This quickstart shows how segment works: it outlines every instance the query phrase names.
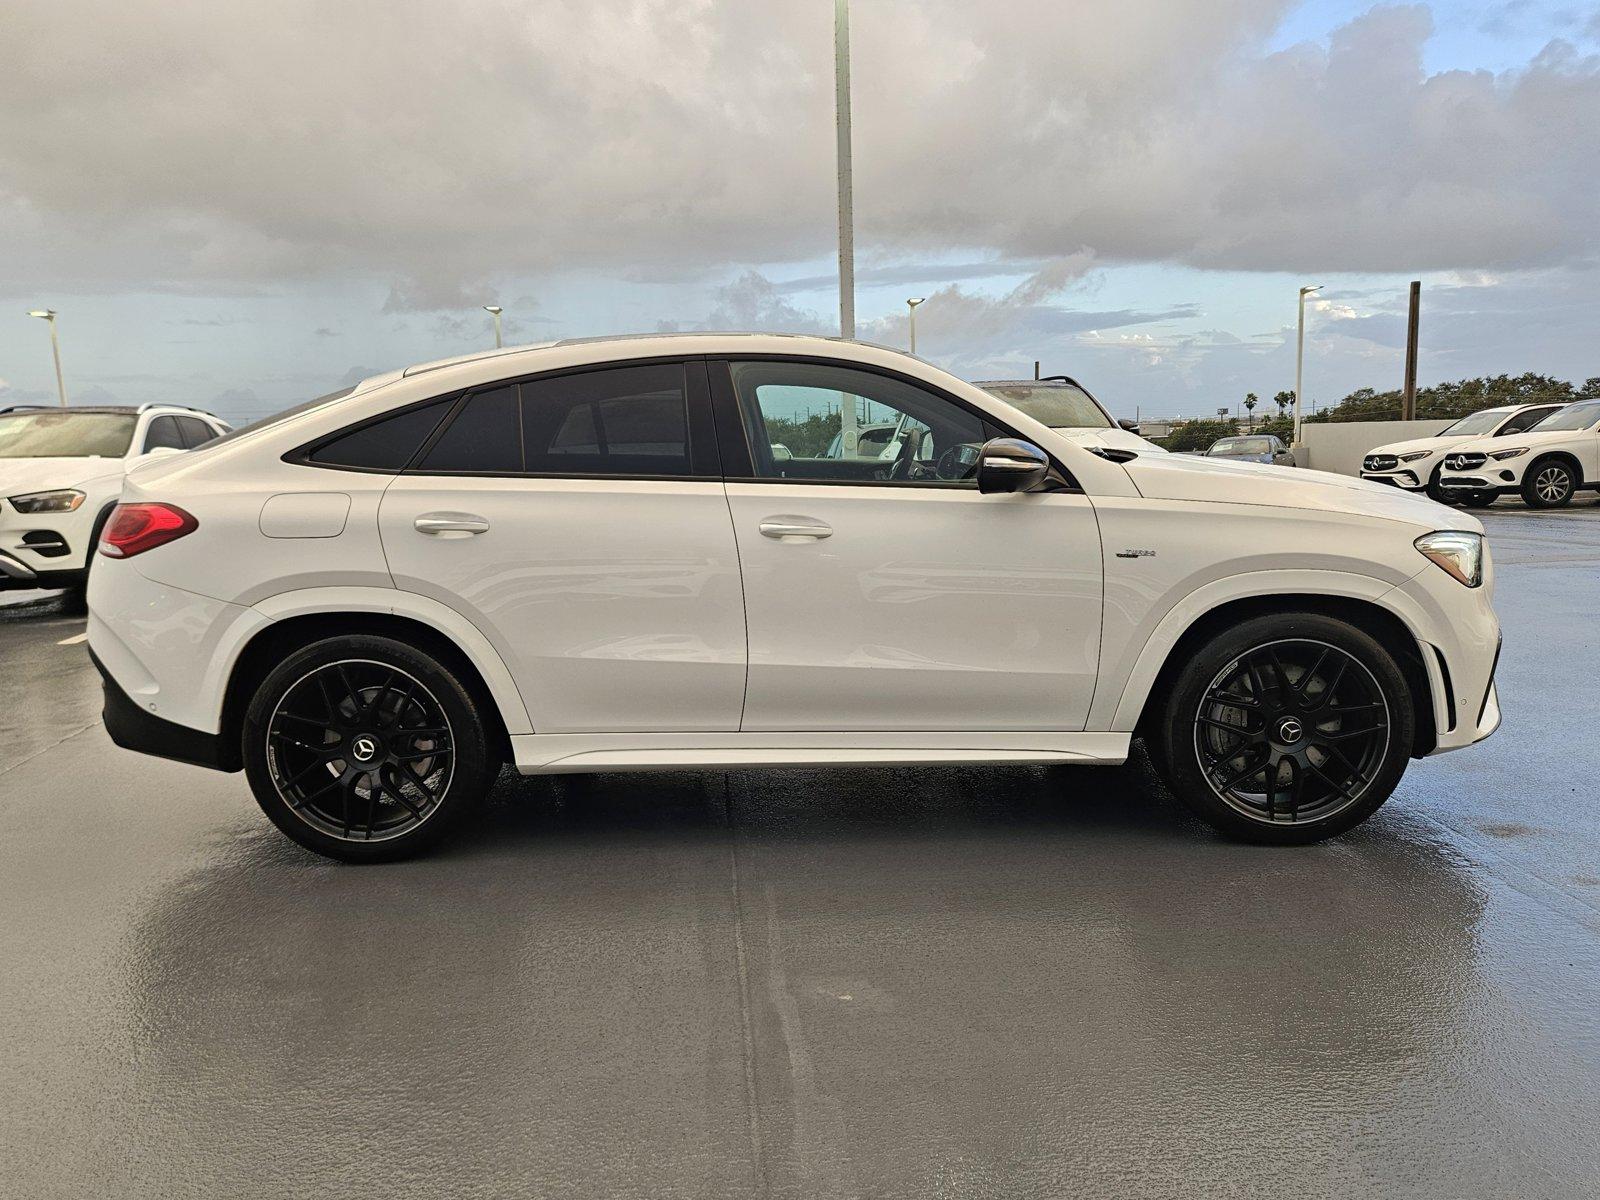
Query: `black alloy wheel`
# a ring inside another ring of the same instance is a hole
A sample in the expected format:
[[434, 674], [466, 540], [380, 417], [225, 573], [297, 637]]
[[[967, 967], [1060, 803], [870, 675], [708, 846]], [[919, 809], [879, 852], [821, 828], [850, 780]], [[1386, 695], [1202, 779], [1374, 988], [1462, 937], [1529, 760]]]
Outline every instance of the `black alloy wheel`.
[[273, 782], [284, 801], [306, 821], [331, 836], [370, 842], [402, 835], [429, 819], [451, 782], [454, 748], [449, 720], [430, 691], [400, 669], [365, 660], [349, 660], [318, 667], [297, 681], [279, 700], [267, 728], [267, 759]]
[[1221, 800], [1247, 819], [1289, 825], [1323, 820], [1358, 802], [1382, 764], [1391, 734], [1387, 703], [1370, 671], [1348, 653], [1326, 643], [1297, 639], [1269, 643], [1254, 649], [1224, 667], [1205, 690], [1194, 721], [1195, 746], [1209, 784]]
[[292, 655], [262, 682], [251, 702], [243, 733], [246, 770], [258, 802], [282, 831], [311, 850], [345, 861], [383, 861], [407, 856], [439, 842], [486, 791], [498, 767], [487, 747], [482, 713], [457, 676], [433, 657], [393, 639], [354, 635], [316, 643]]
[[1248, 618], [1186, 651], [1182, 667], [1168, 685], [1158, 727], [1149, 732], [1157, 750], [1152, 756], [1177, 798], [1220, 831], [1242, 840], [1279, 844], [1307, 844], [1341, 833], [1360, 823], [1384, 802], [1398, 783], [1414, 747], [1416, 714], [1409, 682], [1392, 655], [1366, 630], [1329, 614], [1289, 612]]

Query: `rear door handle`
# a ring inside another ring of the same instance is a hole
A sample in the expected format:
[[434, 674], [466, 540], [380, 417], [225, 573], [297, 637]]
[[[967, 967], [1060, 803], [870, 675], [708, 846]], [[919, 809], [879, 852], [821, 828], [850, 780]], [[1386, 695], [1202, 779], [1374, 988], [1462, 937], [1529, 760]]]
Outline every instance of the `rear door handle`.
[[766, 537], [779, 540], [800, 539], [820, 540], [831, 536], [833, 532], [831, 526], [816, 519], [802, 516], [779, 515], [764, 519], [759, 526], [760, 533]]
[[471, 514], [455, 512], [433, 512], [423, 514], [415, 518], [414, 527], [419, 533], [446, 538], [461, 538], [483, 533], [489, 530], [491, 524], [484, 518]]

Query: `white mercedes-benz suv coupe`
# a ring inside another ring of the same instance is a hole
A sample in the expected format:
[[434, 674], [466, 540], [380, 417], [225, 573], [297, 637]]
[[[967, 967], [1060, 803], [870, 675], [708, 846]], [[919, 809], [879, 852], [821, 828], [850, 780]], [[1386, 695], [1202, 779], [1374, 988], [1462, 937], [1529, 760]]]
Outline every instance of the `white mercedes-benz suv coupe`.
[[[1464, 747], [1491, 734], [1501, 720], [1493, 679], [1499, 641], [1488, 552], [1476, 518], [1394, 490], [1322, 473], [1079, 444], [970, 384], [896, 351], [816, 337], [708, 334], [591, 341], [492, 353], [392, 372], [129, 476], [90, 583], [89, 646], [105, 680], [105, 724], [121, 746], [245, 774], [264, 811], [289, 837], [329, 857], [389, 860], [430, 846], [462, 821], [504, 763], [524, 773], [813, 764], [1122, 763], [1138, 735], [1177, 795], [1229, 835], [1300, 844], [1348, 830], [1384, 802], [1411, 758]], [[835, 434], [890, 421], [902, 431], [892, 459], [825, 454]]]
[[210, 414], [177, 405], [150, 404], [139, 407], [100, 406], [78, 407], [14, 406], [0, 410], [0, 588], [82, 588], [92, 565], [95, 545], [119, 495], [126, 472], [148, 461], [202, 445], [227, 431], [228, 426]]
[[1441, 483], [1448, 494], [1480, 507], [1503, 495], [1519, 493], [1529, 507], [1544, 509], [1565, 506], [1579, 489], [1600, 489], [1600, 399], [1573, 402], [1517, 437], [1475, 440], [1454, 446], [1444, 460]]
[[1375, 447], [1363, 459], [1361, 478], [1413, 491], [1425, 492], [1433, 499], [1445, 502], [1460, 498], [1471, 507], [1481, 507], [1493, 501], [1495, 494], [1451, 496], [1441, 485], [1445, 456], [1470, 440], [1508, 436], [1526, 431], [1562, 409], [1564, 401], [1483, 409], [1463, 417], [1435, 435]]

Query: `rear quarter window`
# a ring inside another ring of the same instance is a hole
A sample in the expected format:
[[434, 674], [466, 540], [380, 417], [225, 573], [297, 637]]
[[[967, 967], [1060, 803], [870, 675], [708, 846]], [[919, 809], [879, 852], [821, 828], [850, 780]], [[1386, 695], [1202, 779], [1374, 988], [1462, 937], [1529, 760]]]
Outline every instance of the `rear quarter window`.
[[361, 426], [325, 442], [306, 456], [306, 461], [318, 465], [400, 473], [409, 464], [435, 430], [453, 402], [453, 398], [445, 398], [412, 408]]

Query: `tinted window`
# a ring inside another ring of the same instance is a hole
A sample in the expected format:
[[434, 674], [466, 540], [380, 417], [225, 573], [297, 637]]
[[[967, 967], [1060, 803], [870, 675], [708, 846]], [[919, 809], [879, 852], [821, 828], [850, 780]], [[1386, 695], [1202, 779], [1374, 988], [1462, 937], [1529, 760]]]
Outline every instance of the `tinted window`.
[[144, 447], [146, 452], [159, 448], [186, 449], [176, 418], [169, 416], [159, 416], [152, 420], [146, 434]]
[[684, 369], [681, 364], [662, 364], [586, 372], [522, 384], [523, 425], [526, 468], [529, 472], [595, 475], [691, 475]]
[[215, 439], [218, 435], [214, 429], [204, 421], [194, 417], [181, 416], [175, 418], [179, 426], [187, 448], [194, 449]]
[[402, 412], [342, 435], [313, 451], [307, 458], [312, 463], [398, 472], [407, 466], [453, 403], [453, 398], [438, 401]]
[[1516, 415], [1500, 430], [1500, 436], [1522, 432], [1533, 427], [1557, 410], [1554, 406], [1545, 408], [1531, 409]]
[[754, 362], [732, 364], [733, 380], [745, 421], [758, 476], [770, 478], [938, 485], [974, 486], [978, 446], [998, 432], [975, 414], [945, 398], [899, 380], [847, 367], [807, 363]]
[[512, 385], [472, 395], [427, 454], [419, 468], [425, 472], [449, 472], [518, 473], [523, 470], [521, 426], [517, 387]]

